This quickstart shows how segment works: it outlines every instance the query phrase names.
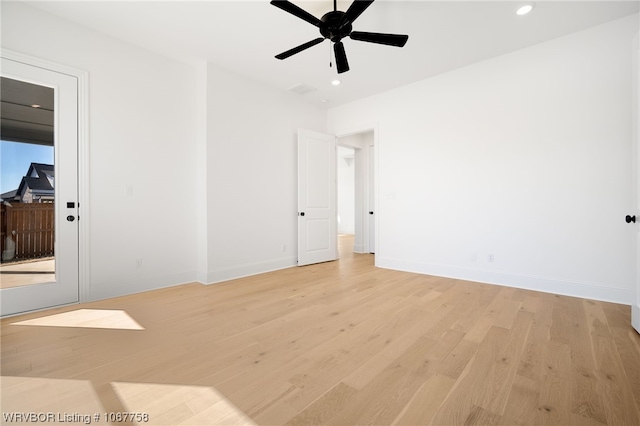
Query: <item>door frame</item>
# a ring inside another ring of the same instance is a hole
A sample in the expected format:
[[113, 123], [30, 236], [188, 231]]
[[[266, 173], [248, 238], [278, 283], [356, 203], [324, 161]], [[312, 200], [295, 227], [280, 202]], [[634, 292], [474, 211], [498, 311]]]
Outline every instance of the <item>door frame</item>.
[[[376, 184], [376, 155], [375, 134], [374, 141], [366, 144], [365, 149], [366, 160], [365, 161], [365, 178], [366, 180], [364, 184], [366, 205], [364, 212], [366, 219], [366, 225], [364, 233], [364, 238], [365, 252], [371, 254], [375, 254], [376, 238], [376, 220], [377, 208], [375, 192]], [[373, 229], [373, 239], [370, 237]]]
[[[640, 32], [634, 37], [632, 50], [632, 158], [632, 208], [631, 215], [636, 215], [637, 221], [640, 216], [640, 173], [637, 168], [640, 166], [640, 124], [639, 120], [640, 108]], [[632, 285], [636, 288], [632, 291], [633, 297], [631, 306], [632, 310], [631, 320], [633, 328], [640, 334], [640, 226], [637, 222], [633, 225], [634, 231], [632, 252], [635, 253], [635, 281]]]
[[89, 187], [88, 189], [89, 174], [89, 73], [78, 69], [4, 48], [0, 48], [0, 56], [13, 61], [63, 74], [69, 75], [77, 78], [78, 86], [78, 160], [77, 164], [78, 170], [78, 251], [79, 303], [85, 302], [88, 298], [90, 280], [90, 258], [89, 254], [90, 224]]

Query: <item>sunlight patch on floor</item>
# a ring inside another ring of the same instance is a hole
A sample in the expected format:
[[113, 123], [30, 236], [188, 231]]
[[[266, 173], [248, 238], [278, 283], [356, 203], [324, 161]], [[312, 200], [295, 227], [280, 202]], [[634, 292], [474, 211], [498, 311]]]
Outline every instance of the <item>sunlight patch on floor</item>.
[[156, 384], [113, 382], [112, 387], [126, 410], [130, 412], [137, 412], [148, 413], [150, 420], [144, 424], [154, 425], [255, 425], [255, 422], [214, 388], [202, 386]]
[[13, 323], [11, 325], [26, 325], [39, 326], [62, 327], [95, 328], [129, 330], [145, 330], [142, 326], [123, 310], [82, 309], [77, 310]]
[[[2, 376], [0, 381], [2, 414], [1, 424], [19, 423], [56, 424], [62, 423], [71, 424], [109, 424], [103, 417], [105, 411], [91, 383], [86, 380], [57, 379], [24, 377]], [[14, 417], [22, 414], [38, 417], [21, 419]]]

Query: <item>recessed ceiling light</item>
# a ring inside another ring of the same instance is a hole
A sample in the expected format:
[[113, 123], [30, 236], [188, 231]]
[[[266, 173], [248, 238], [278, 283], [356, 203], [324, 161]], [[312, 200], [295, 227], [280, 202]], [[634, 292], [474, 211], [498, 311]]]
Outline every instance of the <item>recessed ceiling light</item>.
[[332, 85], [337, 86], [341, 84], [341, 81], [336, 79], [337, 80], [333, 80], [332, 83], [331, 81]]
[[34, 108], [39, 108], [42, 106], [38, 104], [32, 104], [31, 107]]
[[534, 6], [534, 4], [526, 4], [521, 6], [516, 10], [516, 14], [520, 16], [525, 15], [529, 13], [533, 10]]

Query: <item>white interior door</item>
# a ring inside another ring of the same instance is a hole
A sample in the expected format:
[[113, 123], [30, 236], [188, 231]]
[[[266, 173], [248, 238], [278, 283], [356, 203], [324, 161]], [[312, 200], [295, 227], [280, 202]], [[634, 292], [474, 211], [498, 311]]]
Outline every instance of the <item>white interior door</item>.
[[337, 227], [336, 140], [335, 136], [302, 129], [298, 129], [298, 266], [337, 260]]
[[[54, 92], [54, 161], [55, 165], [54, 190], [54, 237], [55, 273], [45, 282], [1, 289], [1, 315], [8, 315], [72, 303], [79, 301], [79, 273], [78, 182], [78, 80], [79, 78], [2, 57], [1, 75], [10, 79], [52, 88]], [[21, 273], [13, 270], [12, 274]]]
[[636, 265], [636, 292], [635, 299], [632, 304], [632, 325], [640, 334], [640, 213], [640, 120], [640, 34], [635, 37], [634, 62], [634, 90], [634, 109], [633, 107], [635, 129], [632, 139], [633, 143], [633, 147], [632, 151], [633, 155], [632, 169], [634, 173], [634, 185], [633, 204], [634, 212], [630, 212], [630, 216], [635, 218], [635, 223], [630, 221], [629, 224], [635, 227], [636, 235], [635, 259]]

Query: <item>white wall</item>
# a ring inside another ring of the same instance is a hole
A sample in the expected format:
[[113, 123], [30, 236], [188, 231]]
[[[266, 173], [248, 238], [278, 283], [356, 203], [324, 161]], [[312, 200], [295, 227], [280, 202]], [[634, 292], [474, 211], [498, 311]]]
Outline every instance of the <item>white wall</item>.
[[[378, 123], [377, 147], [378, 173], [378, 244], [375, 261], [378, 266], [620, 302], [631, 303], [634, 260], [629, 250], [631, 235], [623, 219], [630, 207], [631, 101], [631, 42], [639, 24], [636, 15], [476, 64], [379, 95], [329, 110], [329, 132], [346, 135], [366, 123]], [[489, 253], [494, 255], [494, 262], [488, 262]]]
[[[89, 200], [82, 200], [82, 219], [90, 221], [90, 283], [85, 283], [88, 299], [98, 299], [192, 281], [196, 279], [196, 89], [194, 68], [85, 28], [18, 2], [2, 2], [2, 47], [89, 72], [89, 118], [90, 122], [89, 149]], [[126, 186], [132, 187], [133, 197], [126, 197]], [[137, 268], [136, 259], [142, 259], [142, 268]]]
[[302, 128], [324, 132], [326, 125], [326, 111], [314, 107], [300, 99], [299, 95], [273, 89], [226, 71], [208, 63], [207, 159], [208, 259], [207, 284], [296, 265], [297, 255], [297, 129]]
[[338, 146], [337, 153], [337, 191], [338, 233], [343, 234], [355, 234], [355, 228], [355, 156], [354, 149]]

